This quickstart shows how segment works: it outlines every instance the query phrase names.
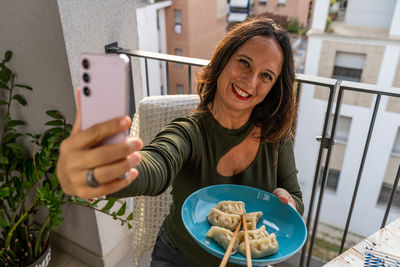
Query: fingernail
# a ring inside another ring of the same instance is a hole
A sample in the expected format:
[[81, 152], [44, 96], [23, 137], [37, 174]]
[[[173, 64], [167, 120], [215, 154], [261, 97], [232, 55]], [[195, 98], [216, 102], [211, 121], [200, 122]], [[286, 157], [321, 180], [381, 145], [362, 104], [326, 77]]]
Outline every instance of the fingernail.
[[134, 138], [129, 138], [128, 140], [128, 144], [131, 148], [136, 149], [137, 147], [136, 143]]
[[129, 126], [129, 119], [127, 117], [123, 117], [120, 121], [120, 125], [123, 127]]
[[129, 159], [128, 158], [129, 162], [132, 167], [136, 165], [137, 163], [137, 158], [133, 156], [132, 155]]

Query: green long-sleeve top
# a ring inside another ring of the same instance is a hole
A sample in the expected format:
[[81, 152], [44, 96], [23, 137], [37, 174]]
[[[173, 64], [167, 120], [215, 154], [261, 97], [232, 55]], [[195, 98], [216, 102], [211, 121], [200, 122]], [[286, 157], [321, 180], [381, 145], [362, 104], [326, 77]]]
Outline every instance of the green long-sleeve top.
[[279, 187], [287, 190], [292, 196], [296, 203], [296, 207], [301, 215], [303, 211], [302, 195], [297, 179], [292, 140], [290, 138], [280, 143], [261, 143], [257, 155], [251, 164], [240, 173], [229, 177], [223, 176], [217, 172], [217, 166], [220, 158], [231, 149], [242, 142], [250, 133], [254, 126], [250, 121], [238, 129], [227, 129], [220, 125], [213, 117], [210, 112], [201, 113], [197, 112], [174, 120], [161, 131], [150, 144], [145, 146], [141, 151], [142, 161], [137, 167], [139, 174], [138, 178], [127, 187], [111, 196], [124, 197], [142, 195], [157, 195], [165, 191], [172, 183], [172, 193], [173, 201], [169, 214], [166, 219], [166, 230], [169, 238], [187, 257], [200, 266], [218, 266], [221, 260], [202, 249], [191, 237], [184, 226], [181, 217], [181, 208], [185, 200], [190, 194], [199, 189], [207, 186], [219, 184], [234, 184], [252, 186], [270, 192]]

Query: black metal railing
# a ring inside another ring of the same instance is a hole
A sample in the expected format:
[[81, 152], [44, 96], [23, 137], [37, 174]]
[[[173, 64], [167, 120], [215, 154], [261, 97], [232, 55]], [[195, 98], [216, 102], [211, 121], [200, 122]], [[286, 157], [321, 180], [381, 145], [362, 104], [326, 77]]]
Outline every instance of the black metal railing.
[[[326, 87], [329, 91], [329, 96], [327, 103], [324, 122], [321, 137], [317, 138], [320, 144], [313, 182], [311, 196], [307, 214], [306, 225], [309, 232], [312, 228], [307, 252], [307, 245], [303, 246], [299, 262], [299, 266], [310, 266], [317, 230], [321, 208], [323, 200], [332, 152], [332, 148], [334, 144], [335, 132], [345, 91], [352, 91], [375, 95], [375, 103], [365, 144], [354, 190], [339, 251], [339, 255], [343, 252], [354, 207], [365, 162], [375, 123], [376, 117], [382, 96], [388, 96], [400, 98], [400, 87], [397, 94], [393, 88], [381, 88], [380, 86], [320, 77], [301, 74], [297, 74], [296, 78], [298, 91], [305, 84]], [[192, 66], [205, 66], [210, 61], [201, 59], [150, 52], [120, 48], [116, 42], [106, 46], [106, 53], [126, 54], [130, 57], [135, 57], [144, 58], [145, 62], [145, 73], [147, 96], [150, 96], [149, 83], [149, 75], [147, 65], [147, 60], [152, 59], [166, 62], [167, 88], [167, 92], [169, 92], [169, 71], [168, 62], [179, 63], [188, 66], [188, 76], [189, 92], [191, 92], [192, 77]], [[386, 207], [385, 213], [382, 221], [381, 228], [385, 226], [392, 204], [394, 195], [398, 186], [400, 177], [400, 165], [399, 167], [394, 182], [390, 197]], [[334, 109], [333, 118], [330, 134], [328, 136], [328, 130], [331, 118], [330, 114]], [[320, 177], [321, 166], [324, 152], [325, 152], [325, 161], [322, 173], [322, 177]], [[314, 215], [314, 204], [319, 186], [319, 191], [318, 200], [316, 204], [316, 210]]]

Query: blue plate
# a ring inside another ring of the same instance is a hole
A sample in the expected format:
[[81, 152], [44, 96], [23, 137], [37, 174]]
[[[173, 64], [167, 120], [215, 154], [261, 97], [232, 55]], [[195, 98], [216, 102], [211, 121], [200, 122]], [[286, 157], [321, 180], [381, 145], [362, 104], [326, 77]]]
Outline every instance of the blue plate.
[[[253, 264], [263, 266], [270, 264], [275, 264], [288, 258], [298, 251], [305, 243], [307, 232], [305, 224], [299, 213], [289, 205], [282, 204], [277, 197], [267, 192], [252, 187], [237, 185], [216, 185], [203, 188], [191, 194], [185, 201], [182, 207], [181, 214], [183, 222], [186, 228], [196, 242], [207, 251], [219, 258], [223, 258], [225, 250], [210, 238], [206, 237], [207, 232], [211, 226], [207, 219], [210, 208], [214, 207], [219, 202], [224, 200], [241, 201], [245, 202], [245, 208], [247, 213], [258, 211], [262, 211], [263, 214], [256, 227], [258, 228], [265, 224], [268, 233], [275, 233], [279, 245], [279, 249], [277, 253], [267, 257], [256, 259], [252, 259]], [[239, 252], [234, 255], [230, 256], [229, 261], [237, 264], [246, 265], [246, 257]]]

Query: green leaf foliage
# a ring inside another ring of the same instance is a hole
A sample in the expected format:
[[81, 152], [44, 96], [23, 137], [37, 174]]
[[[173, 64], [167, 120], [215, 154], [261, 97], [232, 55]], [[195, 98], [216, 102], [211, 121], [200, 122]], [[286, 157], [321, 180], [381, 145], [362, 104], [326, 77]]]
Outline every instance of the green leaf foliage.
[[1, 81], [6, 84], [9, 82], [10, 78], [10, 73], [2, 68], [0, 64], [0, 81]]
[[17, 100], [21, 105], [25, 106], [27, 103], [26, 99], [21, 95], [17, 94], [13, 96], [12, 99]]
[[117, 216], [121, 216], [125, 214], [126, 206], [126, 202], [123, 202], [122, 206], [120, 208], [116, 214]]
[[0, 81], [0, 89], [5, 89], [9, 90], [10, 89], [7, 84]]
[[54, 121], [50, 121], [45, 124], [45, 125], [52, 126], [62, 126], [64, 124], [62, 120], [52, 120]]
[[11, 52], [13, 51], [8, 50], [5, 52], [4, 61], [5, 62], [9, 62], [11, 59], [13, 53]]
[[3, 155], [0, 154], [0, 164], [8, 164], [8, 158]]
[[33, 90], [32, 87], [25, 85], [19, 84], [15, 84], [15, 87], [24, 88], [32, 91]]
[[133, 219], [133, 212], [132, 212], [127, 216], [126, 220], [128, 220], [128, 221]]
[[63, 115], [58, 111], [56, 110], [49, 110], [45, 113], [48, 115], [53, 118], [58, 119], [64, 119]]
[[115, 198], [109, 198], [107, 204], [100, 210], [104, 212], [111, 210], [110, 209], [112, 208], [115, 203], [117, 199]]
[[8, 127], [12, 127], [20, 125], [25, 125], [25, 122], [21, 120], [11, 120], [7, 123]]
[[[122, 225], [132, 226], [124, 218], [126, 210], [126, 203], [122, 203], [117, 211], [110, 212], [117, 200], [116, 198], [106, 200], [105, 206], [101, 209], [97, 207], [101, 200], [91, 203], [86, 200], [75, 197], [69, 197], [64, 194], [57, 177], [56, 168], [59, 155], [59, 148], [62, 141], [69, 136], [73, 126], [68, 123], [62, 113], [56, 110], [48, 110], [44, 116], [52, 118], [47, 122], [40, 133], [21, 132], [26, 127], [17, 127], [25, 125], [24, 121], [13, 118], [11, 114], [15, 114], [14, 109], [28, 104], [27, 99], [19, 93], [25, 89], [32, 91], [30, 86], [17, 83], [16, 79], [18, 76], [6, 65], [12, 58], [12, 52], [8, 51], [0, 62], [0, 89], [4, 89], [0, 95], [0, 110], [7, 110], [7, 114], [0, 113], [3, 129], [1, 129], [0, 159], [0, 266], [28, 266], [40, 256], [49, 240], [50, 232], [63, 221], [62, 206], [66, 203], [83, 206], [107, 214], [120, 221]], [[46, 209], [47, 218], [39, 226], [33, 216], [37, 213], [39, 209]], [[5, 247], [9, 248], [7, 250], [1, 249]]]
[[0, 226], [2, 227], [6, 227], [10, 225], [8, 221], [7, 222], [4, 218], [0, 218]]

